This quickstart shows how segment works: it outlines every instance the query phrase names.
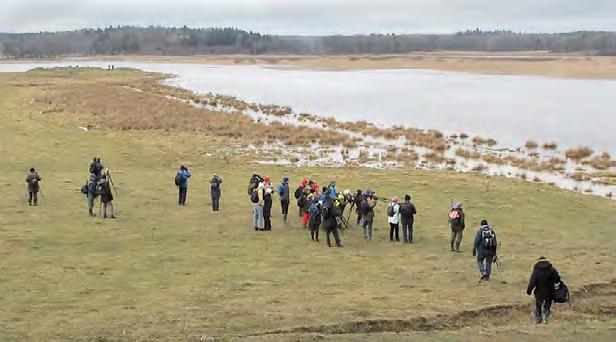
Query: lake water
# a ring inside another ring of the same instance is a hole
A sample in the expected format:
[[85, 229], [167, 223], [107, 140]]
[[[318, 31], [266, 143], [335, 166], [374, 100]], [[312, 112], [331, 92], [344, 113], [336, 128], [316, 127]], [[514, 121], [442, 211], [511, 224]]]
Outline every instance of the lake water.
[[335, 117], [340, 120], [354, 121], [364, 120], [380, 124], [436, 129], [446, 133], [465, 133], [493, 138], [502, 146], [513, 147], [522, 146], [527, 139], [555, 142], [562, 148], [588, 145], [598, 152], [607, 151], [616, 156], [616, 80], [587, 80], [524, 76], [491, 75], [423, 70], [386, 70], [332, 71], [289, 68], [272, 68], [256, 66], [232, 66], [166, 63], [121, 62], [67, 62], [63, 63], [0, 63], [0, 72], [25, 71], [40, 66], [63, 66], [72, 65], [104, 67], [113, 63], [116, 67], [129, 67], [155, 72], [171, 73], [178, 76], [167, 83], [201, 93], [212, 92], [235, 96], [246, 101], [291, 106], [295, 111]]

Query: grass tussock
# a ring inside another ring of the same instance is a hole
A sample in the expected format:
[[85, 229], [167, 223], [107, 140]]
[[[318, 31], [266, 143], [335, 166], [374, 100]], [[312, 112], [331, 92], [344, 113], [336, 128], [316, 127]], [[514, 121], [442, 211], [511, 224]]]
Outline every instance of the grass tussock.
[[581, 160], [589, 157], [592, 155], [593, 151], [591, 148], [584, 146], [581, 147], [568, 149], [565, 154], [565, 155], [568, 159], [577, 160]]
[[479, 146], [486, 145], [491, 147], [497, 145], [497, 141], [493, 139], [487, 139], [480, 137], [474, 137], [472, 140], [473, 144], [477, 146]]
[[537, 142], [536, 142], [532, 140], [528, 140], [525, 144], [525, 148], [529, 150], [533, 150], [537, 148], [538, 146]]
[[557, 144], [554, 142], [545, 142], [542, 147], [543, 147], [544, 150], [556, 150], [557, 148]]
[[456, 156], [465, 158], [470, 159], [480, 159], [481, 157], [481, 153], [477, 151], [470, 150], [458, 148], [457, 150], [456, 148], [455, 154]]
[[607, 152], [603, 152], [600, 156], [596, 156], [589, 160], [583, 162], [583, 164], [589, 165], [596, 169], [600, 170], [604, 170], [608, 169], [613, 166], [616, 162], [616, 161], [612, 161], [611, 158], [610, 154]]

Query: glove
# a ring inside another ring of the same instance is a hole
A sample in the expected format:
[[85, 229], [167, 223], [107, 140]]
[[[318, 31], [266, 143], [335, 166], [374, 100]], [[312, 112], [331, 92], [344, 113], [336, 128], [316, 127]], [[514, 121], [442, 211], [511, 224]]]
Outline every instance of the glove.
[[473, 250], [472, 255], [475, 257], [477, 253], [475, 252], [477, 251]]

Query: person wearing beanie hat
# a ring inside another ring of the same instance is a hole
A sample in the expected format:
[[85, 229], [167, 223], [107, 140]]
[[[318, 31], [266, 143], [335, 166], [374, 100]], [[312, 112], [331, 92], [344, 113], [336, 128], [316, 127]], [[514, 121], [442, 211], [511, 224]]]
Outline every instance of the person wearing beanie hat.
[[395, 241], [398, 242], [400, 241], [399, 236], [399, 229], [400, 211], [399, 196], [393, 196], [387, 210], [388, 218], [388, 222], [390, 226], [390, 232], [389, 236], [392, 243], [394, 240], [394, 234], [395, 236]]
[[34, 168], [30, 168], [30, 172], [27, 175], [25, 181], [27, 184], [28, 196], [28, 200], [29, 206], [38, 206], [38, 193], [40, 190], [40, 184], [41, 178]]
[[281, 183], [278, 188], [278, 194], [280, 198], [281, 208], [283, 221], [286, 225], [287, 222], [288, 210], [290, 199], [289, 177], [284, 176]]
[[481, 226], [476, 234], [473, 247], [473, 256], [477, 256], [477, 263], [479, 271], [481, 275], [480, 279], [486, 281], [490, 279], [491, 271], [491, 267], [493, 260], [496, 255], [498, 245], [495, 232], [489, 226], [487, 220], [483, 219], [481, 222]]
[[530, 296], [534, 289], [535, 301], [535, 312], [534, 312], [536, 324], [547, 324], [551, 315], [551, 306], [553, 299], [555, 284], [561, 283], [561, 279], [559, 273], [545, 257], [541, 256], [533, 267], [533, 271], [527, 288], [527, 294]]
[[462, 203], [457, 203], [452, 209], [449, 214], [449, 223], [452, 233], [451, 232], [450, 249], [452, 251], [454, 251], [454, 242], [455, 244], [455, 251], [460, 252], [459, 247], [463, 236], [463, 232], [465, 228], [465, 215]]
[[411, 203], [411, 195], [405, 195], [405, 201], [400, 206], [401, 221], [402, 225], [403, 237], [403, 243], [413, 243], [414, 239], [413, 234], [414, 216], [416, 213], [416, 209], [413, 203]]

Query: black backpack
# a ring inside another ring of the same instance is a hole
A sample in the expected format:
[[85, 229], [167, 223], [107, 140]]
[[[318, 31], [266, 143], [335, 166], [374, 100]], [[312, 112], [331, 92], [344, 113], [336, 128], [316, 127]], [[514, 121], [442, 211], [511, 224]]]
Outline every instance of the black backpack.
[[250, 199], [252, 203], [259, 203], [259, 199], [258, 192], [257, 190], [253, 190], [253, 191], [250, 196]]
[[174, 182], [175, 186], [180, 186], [182, 183], [183, 182], [183, 178], [181, 174], [179, 173], [177, 173], [175, 177]]
[[387, 210], [387, 215], [390, 217], [394, 217], [395, 214], [394, 205], [390, 205]]
[[257, 188], [259, 184], [259, 183], [263, 182], [263, 178], [259, 175], [257, 174], [253, 174], [249, 182], [249, 185], [247, 190], [249, 196], [252, 196], [252, 194]]
[[357, 209], [358, 213], [359, 213], [363, 215], [367, 214], [369, 210], [370, 210], [369, 205], [366, 199], [363, 199], [360, 203]]
[[496, 248], [497, 241], [496, 240], [496, 236], [493, 230], [489, 229], [487, 230], [482, 230], [481, 235], [481, 241], [483, 249], [490, 250]]
[[304, 187], [303, 186], [299, 186], [295, 191], [294, 193], [294, 197], [299, 200], [299, 199], [301, 196], [304, 189]]
[[308, 211], [309, 213], [310, 220], [316, 221], [318, 220], [321, 213], [319, 206], [319, 204], [315, 202], [311, 204]]
[[553, 294], [553, 298], [556, 303], [566, 303], [570, 301], [569, 291], [567, 286], [566, 285], [562, 280], [560, 283], [555, 285], [554, 291]]

